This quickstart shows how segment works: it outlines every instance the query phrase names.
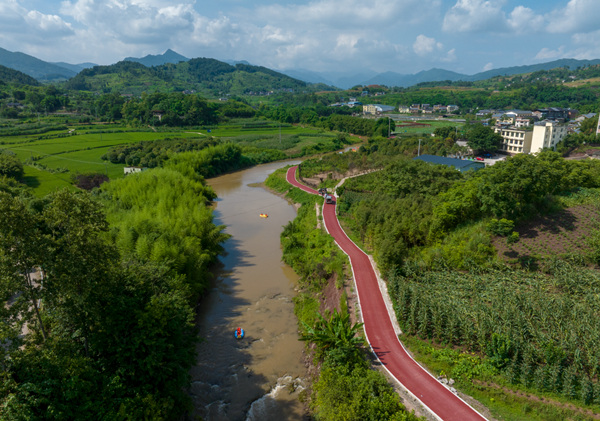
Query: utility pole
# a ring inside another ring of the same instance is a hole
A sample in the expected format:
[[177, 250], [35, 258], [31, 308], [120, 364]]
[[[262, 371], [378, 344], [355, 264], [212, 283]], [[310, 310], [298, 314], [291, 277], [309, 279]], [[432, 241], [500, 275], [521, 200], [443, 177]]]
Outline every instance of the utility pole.
[[598, 115], [599, 117], [597, 126], [596, 131], [596, 135], [597, 137], [600, 133], [600, 112]]
[[421, 143], [421, 139], [419, 139], [418, 150], [418, 156], [420, 156], [420, 149]]

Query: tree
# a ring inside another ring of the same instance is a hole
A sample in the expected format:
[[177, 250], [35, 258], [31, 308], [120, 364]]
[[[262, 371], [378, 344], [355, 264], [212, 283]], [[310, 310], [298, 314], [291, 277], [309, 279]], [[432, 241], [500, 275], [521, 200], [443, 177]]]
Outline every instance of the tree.
[[112, 264], [119, 259], [115, 248], [105, 240], [104, 234], [108, 229], [108, 223], [98, 204], [92, 200], [88, 193], [75, 193], [64, 189], [50, 195], [48, 204], [41, 213], [46, 233], [45, 237], [51, 243], [45, 256], [44, 269], [46, 276], [44, 284], [47, 305], [52, 308], [54, 318], [59, 320], [63, 331], [76, 341], [81, 340], [87, 357], [89, 353], [89, 336], [96, 316], [104, 310], [98, 307], [98, 295], [102, 293]]
[[6, 176], [18, 179], [22, 177], [24, 172], [23, 165], [19, 159], [15, 156], [11, 154], [5, 153], [0, 153], [0, 176]]
[[580, 127], [581, 133], [586, 134], [595, 134], [598, 123], [598, 116], [593, 117], [585, 119], [585, 120], [581, 122]]
[[27, 204], [22, 198], [13, 196], [5, 192], [0, 192], [0, 283], [5, 302], [10, 300], [11, 306], [3, 309], [2, 315], [4, 322], [8, 328], [0, 337], [1, 342], [15, 344], [19, 343], [15, 334], [20, 335], [22, 326], [27, 323], [31, 329], [36, 325], [43, 338], [47, 339], [47, 332], [40, 313], [39, 303], [42, 296], [42, 288], [39, 282], [35, 281], [32, 276], [33, 269], [40, 266], [47, 251], [47, 243], [42, 235], [40, 218], [28, 208]]
[[495, 152], [499, 147], [503, 139], [501, 135], [494, 132], [491, 128], [483, 126], [482, 124], [475, 124], [467, 131], [467, 141], [469, 146], [473, 151], [480, 152]]

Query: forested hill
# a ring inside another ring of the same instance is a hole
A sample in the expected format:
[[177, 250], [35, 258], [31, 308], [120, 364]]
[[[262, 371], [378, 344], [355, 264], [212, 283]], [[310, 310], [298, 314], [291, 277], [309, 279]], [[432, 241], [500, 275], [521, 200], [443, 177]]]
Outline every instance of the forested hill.
[[306, 83], [266, 68], [244, 64], [231, 65], [214, 59], [206, 58], [196, 58], [191, 60], [175, 64], [169, 63], [153, 67], [147, 67], [139, 63], [127, 61], [123, 61], [107, 66], [97, 66], [82, 71], [66, 83], [66, 88], [70, 89], [103, 92], [113, 92], [137, 94], [144, 92], [170, 92], [187, 90], [208, 93], [214, 96], [229, 94], [248, 94], [283, 90], [294, 91], [307, 89]]
[[0, 65], [0, 83], [13, 83], [25, 85], [35, 86], [39, 86], [40, 84], [37, 80], [26, 74], [16, 70]]

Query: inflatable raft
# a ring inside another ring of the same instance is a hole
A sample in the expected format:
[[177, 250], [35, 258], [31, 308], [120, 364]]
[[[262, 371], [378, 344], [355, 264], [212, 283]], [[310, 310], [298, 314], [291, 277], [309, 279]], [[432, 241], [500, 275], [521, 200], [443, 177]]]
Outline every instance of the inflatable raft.
[[243, 329], [238, 327], [234, 332], [234, 337], [237, 339], [242, 339], [244, 337], [245, 333]]
[[269, 216], [267, 214], [263, 213], [261, 213], [260, 216], [262, 218], [266, 218]]

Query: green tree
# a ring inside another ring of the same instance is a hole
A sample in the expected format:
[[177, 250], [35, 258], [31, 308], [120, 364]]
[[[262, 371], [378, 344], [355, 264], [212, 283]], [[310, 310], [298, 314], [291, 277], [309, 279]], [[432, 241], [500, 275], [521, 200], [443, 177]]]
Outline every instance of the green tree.
[[470, 148], [473, 149], [476, 153], [483, 152], [495, 152], [499, 147], [502, 142], [502, 136], [494, 132], [491, 128], [483, 126], [482, 124], [475, 124], [467, 131], [467, 142]]
[[595, 134], [598, 123], [598, 116], [586, 119], [580, 123], [580, 129], [582, 134]]
[[24, 325], [28, 324], [30, 329], [36, 327], [45, 341], [47, 337], [47, 329], [41, 315], [39, 303], [43, 295], [41, 283], [33, 278], [33, 271], [42, 265], [48, 250], [48, 244], [43, 235], [41, 218], [36, 213], [31, 211], [26, 202], [21, 198], [2, 191], [0, 195], [0, 280], [4, 302], [12, 302], [9, 307], [4, 307], [2, 312], [3, 320], [7, 329], [2, 331], [2, 340], [15, 345], [20, 343], [18, 337]]
[[6, 153], [0, 153], [0, 176], [6, 176], [18, 179], [22, 178], [24, 171], [23, 165], [21, 161], [15, 156], [11, 154], [4, 152]]

